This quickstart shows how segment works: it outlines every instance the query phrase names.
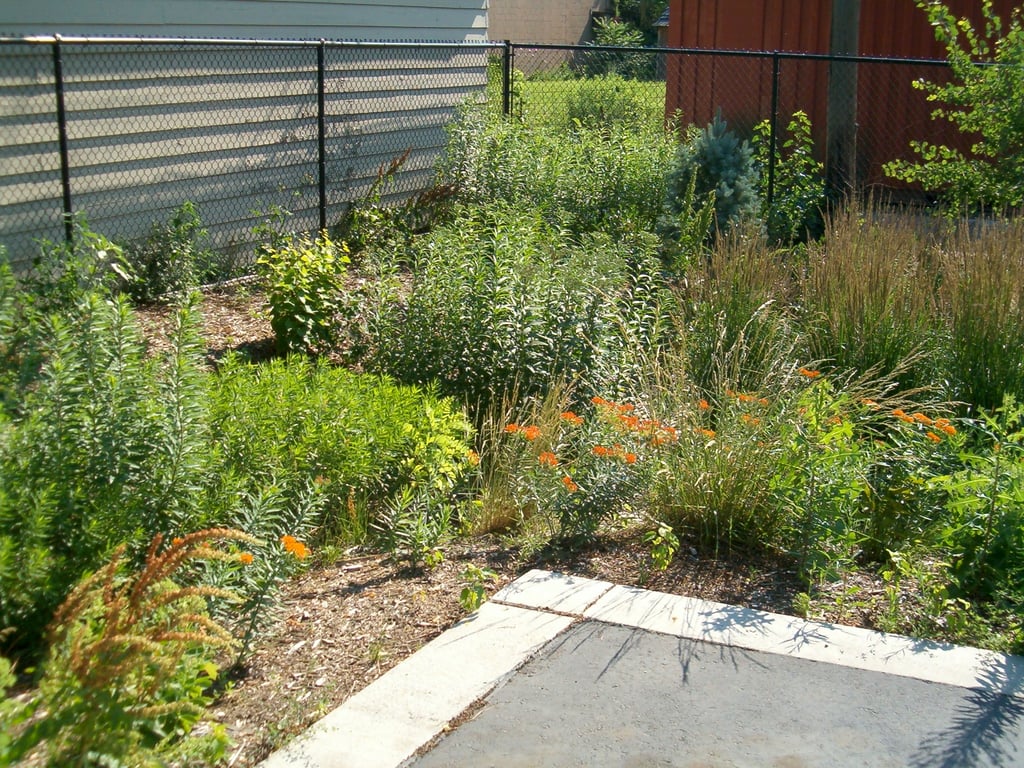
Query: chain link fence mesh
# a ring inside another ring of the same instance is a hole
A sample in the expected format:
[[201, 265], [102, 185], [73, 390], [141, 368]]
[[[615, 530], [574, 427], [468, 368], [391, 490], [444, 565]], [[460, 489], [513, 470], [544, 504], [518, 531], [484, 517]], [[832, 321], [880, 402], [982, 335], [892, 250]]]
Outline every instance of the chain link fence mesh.
[[[482, 101], [529, 124], [567, 131], [575, 124], [635, 120], [661, 125], [670, 116], [702, 128], [719, 113], [740, 136], [749, 137], [757, 122], [774, 119], [780, 142], [791, 115], [800, 109], [811, 118], [816, 156], [823, 161], [844, 140], [852, 190], [908, 191], [883, 173], [884, 162], [911, 157], [910, 139], [963, 146], [951, 125], [931, 118], [932, 106], [911, 82], [949, 77], [944, 62], [833, 58], [798, 54], [495, 44], [464, 44], [216, 41], [0, 40], [0, 238], [14, 267], [29, 263], [41, 240], [65, 237], [65, 207], [86, 217], [91, 228], [119, 241], [138, 240], [188, 200], [197, 208], [213, 246], [235, 263], [251, 262], [256, 226], [275, 210], [291, 211], [290, 229], [309, 231], [338, 222], [351, 204], [373, 194], [394, 202], [428, 190], [447, 139], [446, 128], [466, 100]], [[397, 171], [386, 184], [378, 176], [398, 161]]]
[[[64, 193], [61, 170], [65, 163], [70, 211], [85, 216], [90, 228], [120, 242], [143, 239], [155, 224], [166, 221], [185, 200], [195, 204], [213, 246], [235, 264], [251, 261], [255, 226], [276, 211], [290, 211], [289, 228], [308, 232], [335, 223], [349, 205], [373, 191], [390, 200], [427, 189], [458, 105], [469, 99], [483, 100], [492, 45], [196, 41], [158, 42], [63, 41], [59, 45], [4, 41], [0, 43], [0, 190], [3, 196], [0, 237], [14, 266], [27, 266], [41, 241], [64, 238]], [[375, 185], [379, 172], [401, 158], [400, 168], [389, 185]], [[67, 138], [66, 159], [60, 156], [61, 125]], [[63, 124], [57, 105], [63, 100]]]

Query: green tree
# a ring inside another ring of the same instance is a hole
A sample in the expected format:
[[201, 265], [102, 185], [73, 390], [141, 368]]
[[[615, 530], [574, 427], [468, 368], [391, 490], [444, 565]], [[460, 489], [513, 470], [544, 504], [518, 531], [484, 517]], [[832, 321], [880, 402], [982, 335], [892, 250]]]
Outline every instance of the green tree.
[[1024, 205], [1024, 29], [1020, 8], [1015, 9], [1007, 25], [992, 9], [992, 0], [982, 2], [983, 29], [975, 29], [968, 19], [957, 19], [945, 4], [928, 0], [916, 0], [918, 7], [925, 12], [938, 40], [945, 45], [953, 77], [949, 83], [942, 84], [920, 80], [913, 85], [926, 92], [928, 100], [942, 105], [933, 111], [932, 118], [948, 120], [974, 141], [966, 154], [958, 148], [924, 141], [911, 141], [911, 147], [918, 156], [917, 161], [897, 160], [885, 165], [887, 175], [901, 180], [920, 183], [926, 190], [939, 192], [956, 210], [1003, 209]]

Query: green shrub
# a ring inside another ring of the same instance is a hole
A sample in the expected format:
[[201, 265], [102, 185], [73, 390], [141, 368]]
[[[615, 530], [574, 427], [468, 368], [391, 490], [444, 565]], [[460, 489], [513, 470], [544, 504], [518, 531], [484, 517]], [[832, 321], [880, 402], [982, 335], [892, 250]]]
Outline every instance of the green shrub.
[[[579, 66], [588, 76], [617, 75], [632, 79], [639, 79], [650, 77], [654, 70], [654, 56], [644, 52], [614, 51], [588, 51], [582, 56], [582, 62]], [[597, 46], [629, 48], [642, 48], [645, 42], [643, 32], [631, 24], [616, 18], [595, 18], [594, 23], [594, 43]]]
[[616, 73], [571, 82], [571, 87], [566, 87], [566, 106], [567, 128], [570, 129], [577, 125], [591, 129], [607, 129], [614, 125], [636, 126], [645, 128], [658, 127], [664, 119], [664, 103], [657, 99], [660, 89], [648, 88], [646, 83], [626, 80]]
[[[420, 242], [416, 252], [417, 272], [405, 303], [386, 308], [378, 330], [380, 337], [374, 363], [379, 369], [410, 383], [436, 382], [444, 393], [463, 399], [478, 414], [515, 392], [522, 398], [543, 392], [556, 380], [572, 381], [580, 398], [591, 396], [600, 385], [614, 386], [614, 382], [595, 382], [595, 372], [609, 372], [608, 355], [619, 363], [632, 338], [656, 335], [657, 311], [642, 311], [640, 293], [657, 296], [658, 288], [654, 243], [648, 238], [635, 237], [615, 242], [601, 234], [576, 242], [565, 232], [554, 229], [534, 215], [508, 211], [468, 211]], [[642, 265], [652, 283], [643, 284], [629, 277]]]
[[43, 241], [38, 254], [33, 258], [30, 271], [22, 280], [25, 299], [36, 313], [58, 312], [70, 309], [89, 295], [96, 293], [106, 296], [116, 293], [119, 286], [130, 283], [133, 277], [123, 255], [123, 249], [102, 235], [91, 230], [84, 216], [80, 215], [73, 220], [72, 240], [59, 242]]
[[256, 262], [257, 272], [265, 290], [278, 351], [325, 352], [331, 349], [338, 339], [338, 315], [344, 307], [344, 281], [349, 260], [347, 245], [333, 243], [326, 233], [321, 233], [315, 240], [299, 235], [278, 236], [271, 244], [264, 246]]
[[203, 377], [200, 366], [202, 351], [194, 308], [182, 309], [166, 360], [148, 358], [126, 300], [107, 301], [94, 295], [64, 317], [51, 316], [41, 323], [33, 342], [42, 361], [37, 381], [14, 416], [5, 420], [0, 448], [0, 626], [17, 628], [9, 642], [23, 648], [34, 647], [49, 616], [73, 583], [113, 547], [127, 542], [138, 547], [158, 532], [198, 528], [205, 514], [200, 498], [209, 460]]
[[288, 490], [291, 508], [312, 484], [322, 497], [315, 522], [321, 539], [363, 540], [382, 511], [405, 487], [430, 493], [432, 501], [447, 501], [467, 468], [469, 425], [450, 401], [437, 398], [432, 390], [398, 385], [385, 378], [355, 373], [293, 355], [258, 366], [228, 360], [214, 382], [211, 395], [211, 428], [226, 472], [246, 478], [257, 488], [275, 483]]
[[687, 191], [695, 174], [695, 191], [698, 199], [714, 194], [716, 231], [725, 234], [731, 227], [757, 218], [760, 206], [758, 195], [758, 175], [750, 145], [728, 129], [726, 122], [719, 115], [705, 129], [691, 136], [678, 148], [668, 176], [666, 206], [671, 216], [679, 215], [682, 203], [687, 199]]
[[825, 184], [822, 164], [814, 159], [810, 120], [804, 112], [797, 111], [787, 126], [788, 137], [776, 136], [777, 147], [775, 152], [774, 179], [771, 200], [768, 196], [768, 182], [770, 125], [767, 120], [755, 126], [752, 144], [760, 176], [759, 192], [762, 205], [761, 214], [770, 241], [787, 244], [817, 239], [824, 231]]
[[919, 183], [927, 190], [940, 192], [955, 215], [982, 209], [1001, 209], [1021, 206], [1024, 202], [1024, 116], [1020, 106], [1024, 101], [1024, 29], [1020, 8], [1016, 8], [1006, 23], [993, 12], [991, 0], [981, 3], [985, 29], [976, 31], [967, 19], [957, 20], [945, 3], [917, 0], [918, 7], [925, 12], [939, 42], [945, 46], [953, 77], [951, 82], [941, 84], [918, 80], [912, 84], [927, 93], [927, 100], [943, 105], [933, 111], [932, 118], [948, 120], [971, 141], [967, 155], [958, 148], [912, 140], [910, 147], [919, 156], [917, 161], [896, 160], [884, 166], [885, 172], [894, 178]]
[[985, 439], [974, 449], [963, 454], [963, 469], [931, 478], [931, 485], [945, 494], [947, 515], [939, 528], [938, 542], [949, 561], [953, 595], [1018, 612], [1024, 599], [1024, 475], [1024, 408], [1008, 395], [1001, 406], [992, 413], [983, 413], [980, 427]]
[[124, 257], [132, 272], [132, 279], [127, 285], [127, 292], [136, 303], [148, 303], [189, 291], [214, 275], [216, 258], [210, 249], [208, 237], [195, 206], [190, 202], [184, 202], [166, 223], [154, 224], [148, 237], [141, 244], [124, 246]]
[[667, 165], [676, 145], [673, 135], [660, 127], [640, 129], [634, 125], [618, 124], [605, 128], [581, 128], [573, 132], [573, 141], [566, 141], [563, 133], [503, 120], [488, 120], [483, 110], [466, 110], [450, 130], [449, 148], [438, 170], [438, 183], [453, 187], [465, 204], [511, 206], [538, 212], [546, 221], [577, 233], [604, 231], [615, 235], [652, 229], [661, 212]]

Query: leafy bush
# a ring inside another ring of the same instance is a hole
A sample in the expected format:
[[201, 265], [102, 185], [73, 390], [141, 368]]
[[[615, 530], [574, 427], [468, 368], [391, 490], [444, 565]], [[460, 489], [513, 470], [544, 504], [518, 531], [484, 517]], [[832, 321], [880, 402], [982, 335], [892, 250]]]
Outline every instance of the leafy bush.
[[925, 12], [938, 40], [945, 45], [949, 64], [953, 74], [952, 82], [941, 84], [919, 80], [912, 85], [926, 92], [928, 100], [942, 105], [933, 111], [931, 118], [948, 120], [971, 141], [968, 154], [955, 147], [912, 140], [911, 147], [918, 156], [918, 161], [896, 160], [884, 166], [885, 172], [894, 178], [922, 184], [925, 189], [940, 192], [956, 213], [982, 209], [999, 209], [1021, 206], [1024, 202], [1024, 116], [1020, 106], [1024, 101], [1024, 29], [1020, 8], [1015, 8], [1007, 24], [993, 11], [991, 0], [981, 2], [985, 30], [975, 30], [968, 19], [957, 20], [945, 3], [917, 0], [918, 7]]
[[[604, 383], [595, 381], [594, 372], [611, 370], [606, 356], [627, 353], [633, 337], [653, 337], [658, 319], [656, 307], [647, 312], [634, 302], [640, 292], [653, 298], [659, 292], [656, 277], [647, 285], [630, 279], [632, 269], [657, 276], [653, 241], [638, 236], [616, 242], [601, 234], [577, 242], [532, 215], [509, 211], [484, 212], [467, 210], [448, 226], [437, 230], [419, 244], [416, 253], [417, 273], [405, 304], [387, 307], [379, 325], [380, 338], [374, 363], [379, 369], [410, 383], [436, 382], [443, 392], [462, 399], [479, 414], [514, 393], [523, 398], [545, 391], [556, 380], [572, 381], [582, 399], [594, 393]], [[617, 363], [628, 358], [622, 355], [613, 358]]]
[[660, 127], [642, 129], [622, 123], [599, 129], [581, 128], [573, 132], [573, 141], [566, 141], [563, 134], [504, 120], [489, 120], [482, 110], [468, 109], [451, 128], [449, 149], [438, 170], [438, 183], [453, 187], [466, 204], [513, 206], [538, 212], [547, 222], [580, 233], [603, 231], [616, 235], [652, 229], [661, 212], [667, 164], [675, 148], [674, 136]]
[[672, 217], [679, 215], [692, 179], [696, 177], [695, 190], [698, 200], [713, 193], [717, 232], [726, 233], [731, 227], [755, 218], [759, 213], [758, 175], [750, 145], [728, 129], [725, 121], [717, 115], [713, 122], [679, 146], [668, 175], [666, 207]]
[[932, 478], [931, 485], [947, 495], [947, 514], [940, 528], [939, 544], [950, 557], [950, 573], [955, 596], [1016, 610], [1024, 603], [1024, 513], [1021, 502], [1024, 495], [1024, 410], [1012, 396], [1007, 396], [1002, 405], [992, 413], [985, 413], [980, 426], [985, 438], [979, 448], [964, 454], [964, 467], [953, 473]]
[[755, 126], [752, 145], [759, 171], [759, 192], [762, 204], [761, 217], [765, 224], [768, 237], [774, 242], [789, 244], [820, 238], [824, 228], [825, 186], [823, 165], [814, 159], [810, 120], [804, 112], [794, 113], [787, 127], [788, 138], [776, 137], [776, 143], [781, 140], [781, 149], [776, 148], [772, 194], [769, 200], [768, 180], [770, 132], [769, 120], [764, 121]]
[[608, 129], [612, 126], [620, 124], [645, 128], [657, 127], [663, 119], [664, 111], [663, 103], [653, 97], [648, 89], [633, 81], [628, 81], [616, 73], [575, 81], [566, 89], [567, 129], [577, 125], [592, 129]]
[[91, 230], [84, 216], [80, 215], [73, 219], [73, 240], [59, 242], [43, 241], [39, 252], [33, 259], [31, 269], [22, 282], [24, 290], [23, 298], [32, 305], [32, 309], [41, 314], [72, 309], [80, 300], [95, 292], [107, 296], [116, 293], [119, 286], [130, 282], [133, 278], [124, 258], [123, 249], [102, 235]]
[[125, 543], [142, 544], [158, 532], [197, 528], [205, 513], [201, 497], [209, 459], [197, 315], [190, 306], [182, 309], [165, 364], [147, 356], [126, 300], [107, 301], [92, 295], [63, 319], [53, 315], [40, 324], [34, 343], [42, 362], [37, 381], [13, 417], [4, 421], [0, 459], [0, 626], [17, 628], [8, 642], [31, 649], [47, 620], [72, 584], [113, 547]]
[[172, 294], [182, 294], [194, 288], [213, 275], [216, 259], [209, 246], [208, 237], [195, 206], [189, 201], [180, 206], [166, 223], [155, 224], [146, 240], [140, 244], [124, 246], [124, 257], [133, 275], [127, 286], [127, 292], [136, 303], [150, 303]]
[[[654, 69], [654, 56], [642, 52], [634, 53], [626, 51], [589, 51], [584, 53], [581, 68], [588, 76], [617, 75], [631, 79], [640, 79], [652, 76]], [[645, 42], [643, 32], [631, 24], [616, 18], [596, 18], [593, 25], [594, 31], [594, 42], [595, 46], [630, 48], [642, 48]]]
[[406, 487], [427, 493], [433, 503], [450, 502], [451, 493], [467, 469], [469, 425], [450, 401], [437, 398], [433, 391], [398, 385], [385, 378], [355, 373], [293, 355], [257, 367], [232, 358], [223, 366], [211, 392], [211, 426], [226, 471], [246, 478], [257, 487], [275, 483], [289, 490], [289, 508], [313, 485], [322, 497], [315, 522], [322, 538], [333, 536], [356, 541], [366, 538], [372, 524]]
[[256, 261], [257, 272], [263, 284], [271, 316], [271, 322], [279, 352], [324, 352], [332, 348], [338, 337], [338, 315], [344, 307], [344, 281], [349, 260], [347, 245], [335, 244], [326, 233], [321, 233], [315, 240], [299, 235], [286, 235], [263, 247]]

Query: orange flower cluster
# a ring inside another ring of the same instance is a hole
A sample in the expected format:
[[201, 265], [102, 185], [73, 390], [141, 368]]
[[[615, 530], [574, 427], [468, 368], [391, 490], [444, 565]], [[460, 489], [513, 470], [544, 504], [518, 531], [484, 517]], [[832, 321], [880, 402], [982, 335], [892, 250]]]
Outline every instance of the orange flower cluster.
[[294, 537], [289, 535], [285, 535], [280, 539], [286, 551], [292, 553], [297, 559], [302, 560], [306, 558], [310, 552], [308, 548]]
[[569, 493], [573, 493], [580, 489], [579, 488], [578, 485], [574, 482], [570, 476], [567, 475], [562, 477], [562, 482], [565, 487]]
[[625, 451], [622, 445], [615, 444], [610, 447], [599, 445], [594, 446], [592, 451], [596, 456], [622, 460], [628, 464], [635, 464], [638, 459], [637, 454], [631, 452]]
[[559, 462], [557, 457], [552, 451], [543, 451], [538, 457], [538, 461], [541, 465], [553, 467], [558, 466]]
[[822, 372], [802, 367], [798, 369], [798, 373], [803, 376], [809, 379], [813, 379], [819, 377]]
[[513, 423], [506, 426], [504, 431], [507, 433], [520, 433], [526, 440], [531, 441], [537, 439], [541, 434], [541, 429], [535, 425], [523, 426]]
[[474, 467], [480, 465], [480, 457], [478, 453], [472, 449], [467, 450], [467, 460], [470, 465]]
[[657, 446], [669, 442], [675, 442], [679, 439], [677, 429], [656, 419], [644, 419], [634, 414], [635, 406], [629, 403], [619, 404], [596, 396], [590, 401], [599, 408], [603, 409], [607, 417], [611, 417], [622, 429], [636, 433], [646, 437], [652, 445]]
[[579, 426], [583, 424], [584, 420], [582, 417], [571, 411], [568, 411], [561, 413], [560, 418], [573, 426]]
[[242, 564], [247, 565], [254, 563], [254, 557], [251, 553], [247, 552], [243, 552], [239, 554], [239, 560]]
[[[756, 403], [759, 405], [766, 407], [769, 405], [769, 400], [764, 397], [760, 397], [755, 394], [745, 393], [739, 393], [730, 389], [726, 389], [726, 394], [728, 397], [736, 399], [739, 403]], [[703, 400], [701, 402], [701, 408], [704, 409], [703, 404], [707, 402]]]
[[743, 413], [740, 417], [741, 421], [748, 425], [753, 427], [757, 426], [761, 423], [760, 419], [751, 415], [747, 413]]
[[697, 428], [697, 433], [708, 439], [713, 439], [717, 436], [714, 430], [702, 428]]
[[918, 412], [909, 415], [901, 409], [894, 409], [891, 414], [904, 423], [913, 424], [919, 424], [932, 428], [925, 433], [926, 438], [935, 443], [941, 442], [942, 438], [939, 432], [949, 436], [955, 435], [957, 431], [948, 418], [933, 419], [925, 414]]

